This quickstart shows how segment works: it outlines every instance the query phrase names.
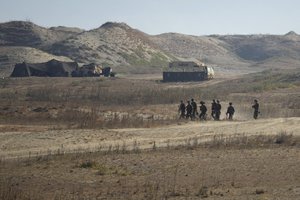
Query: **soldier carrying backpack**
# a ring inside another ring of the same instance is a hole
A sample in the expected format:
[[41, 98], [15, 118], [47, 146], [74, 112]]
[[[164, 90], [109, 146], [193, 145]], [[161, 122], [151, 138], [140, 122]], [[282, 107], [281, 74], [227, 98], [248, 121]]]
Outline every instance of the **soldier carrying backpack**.
[[195, 119], [196, 117], [197, 112], [198, 114], [197, 109], [197, 105], [195, 101], [193, 100], [195, 99], [191, 99], [192, 113], [192, 119]]
[[192, 111], [193, 109], [191, 103], [190, 105], [190, 101], [187, 101], [186, 112], [186, 117], [187, 119], [190, 118], [192, 119]]
[[181, 99], [178, 109], [179, 114], [180, 113], [179, 119], [184, 118], [185, 118], [185, 105]]
[[201, 106], [200, 107], [200, 115], [199, 116], [200, 120], [206, 120], [206, 116], [207, 108], [204, 104], [206, 103], [202, 101], [200, 101]]
[[235, 110], [233, 106], [232, 107], [232, 102], [230, 102], [228, 108], [227, 107], [226, 118], [228, 115], [228, 119], [231, 120], [233, 119], [233, 117]]

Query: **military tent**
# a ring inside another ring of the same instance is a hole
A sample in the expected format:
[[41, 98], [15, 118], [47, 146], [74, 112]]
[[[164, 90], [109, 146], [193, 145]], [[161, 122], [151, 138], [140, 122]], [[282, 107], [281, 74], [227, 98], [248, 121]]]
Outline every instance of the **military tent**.
[[77, 70], [79, 65], [75, 62], [67, 62], [59, 61], [54, 59], [44, 63], [27, 63], [23, 62], [23, 63], [16, 64], [13, 71], [11, 75], [11, 77], [24, 77], [33, 76], [52, 77], [68, 77], [72, 75], [72, 72]]

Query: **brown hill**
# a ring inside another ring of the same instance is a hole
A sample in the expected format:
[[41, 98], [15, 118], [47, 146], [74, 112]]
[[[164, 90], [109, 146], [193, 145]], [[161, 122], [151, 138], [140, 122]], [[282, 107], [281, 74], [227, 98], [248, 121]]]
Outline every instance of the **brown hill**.
[[80, 34], [60, 42], [55, 43], [51, 48], [51, 52], [57, 55], [62, 55], [67, 56], [81, 63], [94, 62], [112, 66], [119, 67], [119, 70], [128, 71], [132, 67], [135, 72], [142, 70], [143, 71], [160, 70], [162, 66], [166, 66], [168, 62], [176, 58], [165, 52], [150, 40], [150, 36], [138, 30], [133, 29], [124, 23], [115, 23], [109, 22], [96, 29], [84, 32]]
[[64, 40], [74, 35], [80, 34], [83, 30], [77, 28], [59, 27], [52, 27], [48, 29], [37, 25], [30, 22], [18, 21], [12, 21], [10, 22], [0, 24], [0, 76], [9, 76], [11, 73], [15, 64], [17, 63], [24, 62], [34, 63], [45, 62], [50, 60], [55, 59], [63, 61], [72, 61], [72, 59], [66, 57], [60, 56], [55, 56], [51, 54], [44, 51], [42, 51], [56, 42]]
[[220, 36], [212, 37], [222, 41], [228, 44], [229, 50], [239, 56], [240, 58], [251, 61], [262, 61], [277, 57], [286, 57], [297, 60], [300, 58], [300, 36], [294, 32], [290, 32], [285, 35], [236, 35]]
[[13, 21], [9, 22], [0, 24], [0, 46], [20, 46], [37, 47], [42, 48], [46, 46], [50, 45], [56, 42], [64, 40], [67, 38], [82, 32], [82, 30], [75, 28], [57, 27], [53, 27], [49, 29], [39, 26], [31, 22], [17, 21]]
[[[261, 70], [268, 68], [298, 68], [300, 57], [300, 36], [292, 31], [284, 35], [228, 35], [194, 36], [175, 33], [168, 33], [152, 36], [132, 28], [124, 23], [115, 23], [109, 22], [96, 29], [85, 31], [77, 28], [59, 27], [44, 28], [30, 22], [14, 21], [0, 24], [0, 46], [7, 48], [14, 46], [18, 46], [18, 55], [23, 59], [6, 59], [9, 55], [2, 50], [1, 59], [5, 61], [0, 68], [14, 65], [16, 61], [27, 59], [33, 62], [39, 62], [41, 58], [44, 62], [48, 57], [54, 58], [53, 54], [60, 56], [64, 56], [80, 63], [90, 63], [92, 62], [112, 66], [119, 72], [150, 73], [161, 71], [162, 67], [167, 66], [169, 61], [180, 59], [196, 59], [213, 66], [218, 70], [228, 71], [237, 70], [245, 72]], [[40, 55], [48, 55], [43, 58], [36, 56], [27, 57], [29, 51], [33, 51], [31, 55], [36, 54], [37, 49], [50, 53], [47, 54], [39, 52]], [[30, 47], [22, 51], [20, 50], [21, 46]], [[34, 61], [32, 59], [38, 59]]]
[[154, 43], [164, 50], [178, 57], [187, 59], [194, 58], [199, 60], [210, 65], [216, 66], [220, 66], [220, 70], [221, 69], [226, 67], [231, 69], [244, 67], [249, 66], [249, 62], [244, 60], [240, 58], [228, 48], [228, 44], [225, 42], [216, 38], [205, 36], [197, 36], [187, 35], [175, 33], [167, 33], [155, 36], [152, 36], [151, 39]]
[[205, 36], [193, 36], [174, 33], [170, 33], [153, 36], [152, 39], [156, 44], [166, 51], [171, 53], [179, 57], [191, 57], [202, 60], [204, 62], [219, 67], [219, 69], [243, 69], [253, 71], [262, 70], [268, 68], [295, 68], [299, 67], [300, 53], [300, 36], [292, 31], [284, 35], [231, 35], [221, 36], [217, 35]]

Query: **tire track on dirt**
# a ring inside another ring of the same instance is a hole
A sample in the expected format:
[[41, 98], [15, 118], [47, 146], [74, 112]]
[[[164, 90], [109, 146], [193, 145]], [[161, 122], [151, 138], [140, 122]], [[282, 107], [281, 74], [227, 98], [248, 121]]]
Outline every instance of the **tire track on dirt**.
[[[145, 149], [152, 148], [154, 144], [158, 147], [165, 147], [169, 145], [173, 146], [186, 143], [189, 140], [196, 138], [199, 143], [211, 139], [215, 136], [219, 136], [248, 135], [246, 136], [265, 134], [277, 134], [281, 132], [291, 133], [294, 135], [300, 135], [300, 118], [278, 118], [274, 119], [266, 119], [243, 121], [221, 121], [217, 122], [213, 121], [201, 122], [197, 121], [193, 122], [180, 121], [178, 124], [154, 128], [139, 128], [117, 129], [84, 130], [80, 129], [70, 130], [44, 130], [37, 132], [33, 131], [19, 132], [0, 132], [0, 158], [11, 158], [51, 154], [60, 152], [69, 153], [76, 152], [99, 151], [117, 148], [129, 150], [134, 148]], [[35, 128], [31, 125], [31, 129]]]

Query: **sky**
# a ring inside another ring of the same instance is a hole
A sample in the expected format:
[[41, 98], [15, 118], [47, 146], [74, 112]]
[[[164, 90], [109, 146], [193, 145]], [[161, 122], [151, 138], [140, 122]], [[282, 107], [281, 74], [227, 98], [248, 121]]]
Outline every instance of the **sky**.
[[124, 22], [132, 27], [153, 35], [169, 32], [174, 32], [192, 35], [233, 34], [284, 34], [290, 31], [294, 31], [300, 35], [300, 0], [0, 0], [0, 22], [5, 22], [13, 20], [19, 20], [30, 21], [43, 27], [61, 26], [78, 27], [88, 30], [96, 28], [109, 21], [114, 22]]

